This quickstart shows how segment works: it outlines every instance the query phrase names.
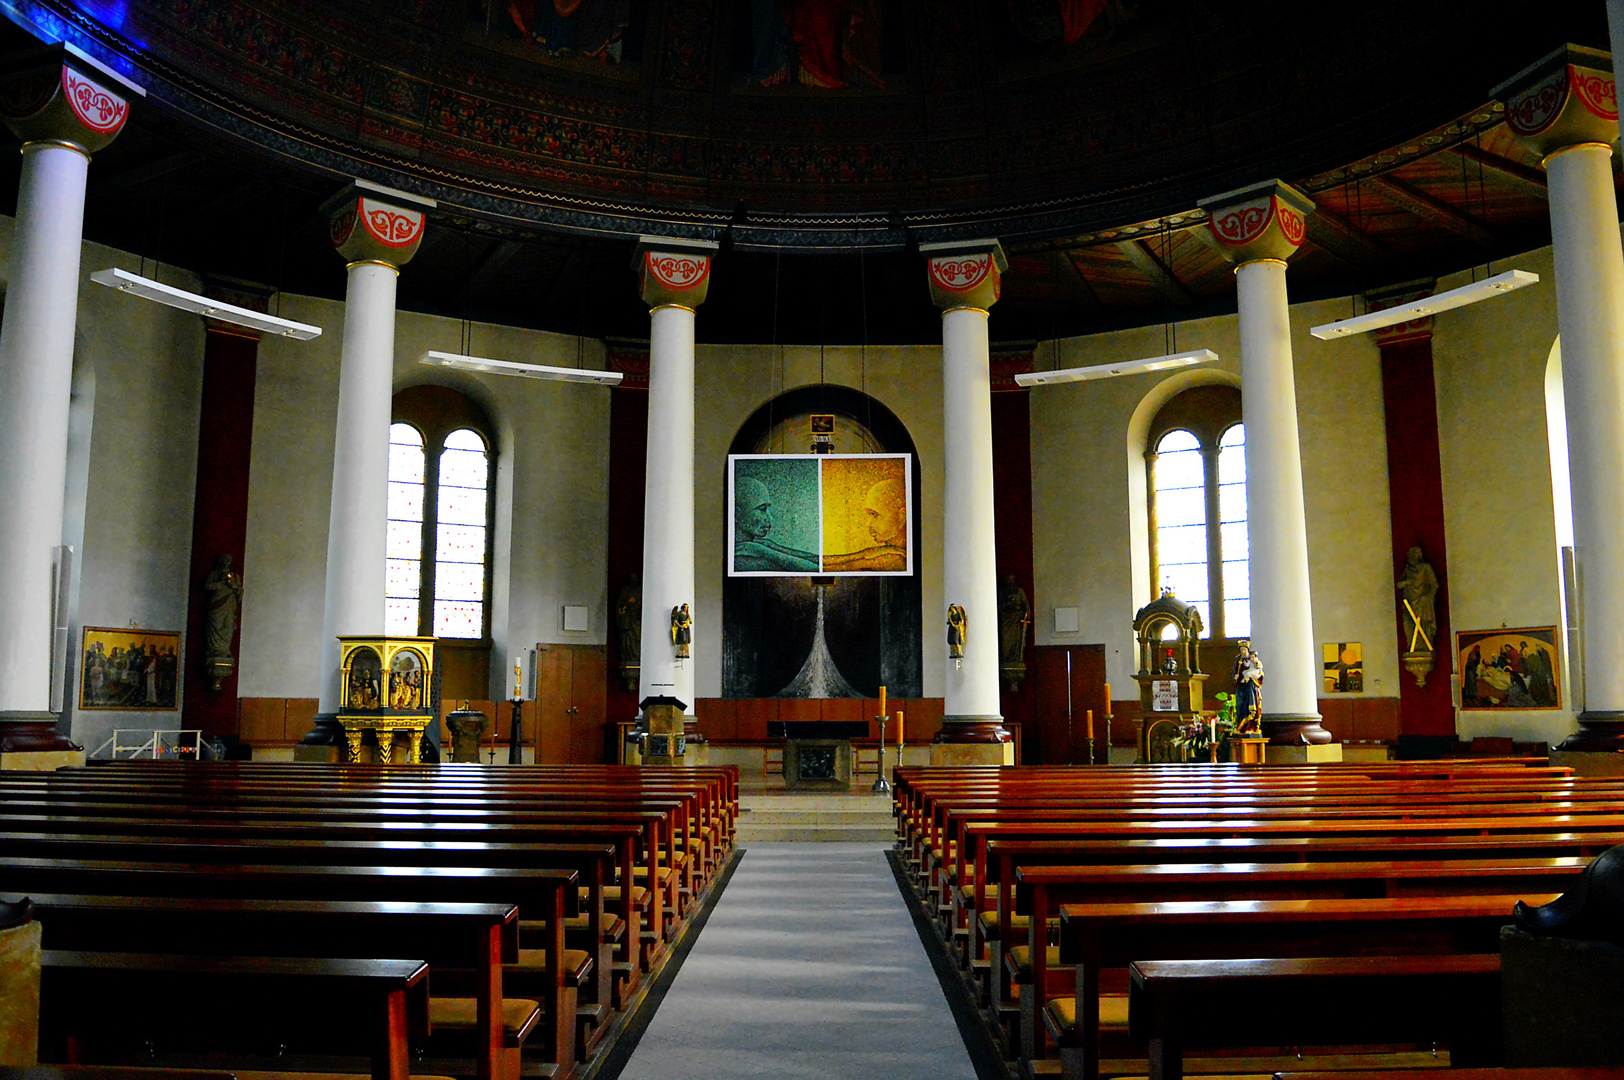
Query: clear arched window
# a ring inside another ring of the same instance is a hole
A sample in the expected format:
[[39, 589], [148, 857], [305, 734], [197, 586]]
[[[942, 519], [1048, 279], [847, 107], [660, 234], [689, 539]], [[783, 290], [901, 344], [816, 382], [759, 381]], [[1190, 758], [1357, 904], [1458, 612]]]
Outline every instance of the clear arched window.
[[462, 395], [443, 387], [414, 387], [396, 394], [390, 444], [386, 608], [386, 627], [388, 634], [480, 640], [487, 636], [492, 497], [492, 459], [488, 428], [477, 406]]
[[1155, 541], [1162, 587], [1171, 587], [1179, 598], [1201, 609], [1204, 624], [1211, 625], [1208, 567], [1208, 519], [1203, 455], [1197, 437], [1187, 430], [1171, 430], [1157, 443], [1154, 476], [1156, 523]]
[[1235, 388], [1212, 386], [1186, 390], [1167, 403], [1152, 422], [1146, 458], [1152, 578], [1158, 589], [1171, 588], [1177, 597], [1201, 610], [1206, 637], [1238, 638], [1250, 635], [1249, 572], [1244, 428], [1240, 422], [1240, 394]]

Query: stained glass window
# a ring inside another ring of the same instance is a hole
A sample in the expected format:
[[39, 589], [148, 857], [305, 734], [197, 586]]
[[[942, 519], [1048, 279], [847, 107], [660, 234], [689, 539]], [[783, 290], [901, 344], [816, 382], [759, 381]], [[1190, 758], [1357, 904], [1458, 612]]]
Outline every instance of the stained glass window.
[[439, 459], [437, 499], [437, 529], [435, 555], [434, 635], [441, 637], [475, 638], [483, 636], [485, 589], [485, 565], [488, 495], [488, 455], [484, 439], [471, 429], [460, 429], [447, 435]]
[[1227, 429], [1220, 438], [1217, 468], [1217, 481], [1219, 501], [1221, 565], [1225, 631], [1230, 638], [1250, 637], [1249, 572], [1249, 547], [1247, 517], [1245, 439], [1243, 424], [1235, 424]]
[[425, 474], [424, 438], [411, 424], [393, 423], [390, 428], [387, 506], [385, 632], [391, 635], [413, 636], [418, 632], [422, 569], [421, 564]]

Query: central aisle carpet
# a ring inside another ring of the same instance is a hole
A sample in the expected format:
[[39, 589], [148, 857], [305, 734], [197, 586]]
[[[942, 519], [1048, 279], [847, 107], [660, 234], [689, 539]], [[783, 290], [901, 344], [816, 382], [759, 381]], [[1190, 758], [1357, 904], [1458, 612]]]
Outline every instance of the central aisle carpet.
[[886, 845], [870, 843], [751, 843], [622, 1073], [620, 1080], [727, 1080], [735, 1077], [975, 1080], [976, 1073], [885, 856]]

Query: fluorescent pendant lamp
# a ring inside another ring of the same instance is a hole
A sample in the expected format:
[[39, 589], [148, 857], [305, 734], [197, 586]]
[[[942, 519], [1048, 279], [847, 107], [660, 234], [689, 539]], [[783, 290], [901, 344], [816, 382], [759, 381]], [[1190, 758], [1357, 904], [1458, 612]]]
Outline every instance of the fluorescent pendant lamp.
[[622, 382], [623, 374], [618, 372], [548, 366], [461, 355], [429, 350], [421, 356], [419, 362], [426, 365], [545, 380], [580, 383], [604, 386], [615, 386]]
[[91, 273], [91, 280], [122, 292], [229, 323], [302, 341], [314, 339], [323, 333], [322, 328], [279, 318], [215, 300], [119, 269], [110, 268]]
[[1189, 351], [1117, 364], [1106, 364], [1084, 367], [1019, 373], [1014, 377], [1017, 384], [1024, 387], [1084, 381], [1177, 368], [1218, 360], [1219, 356], [1208, 348]]
[[1537, 274], [1519, 270], [1511, 270], [1480, 281], [1410, 303], [1315, 327], [1310, 332], [1314, 337], [1324, 340], [1337, 339], [1422, 318], [1443, 311], [1461, 307], [1536, 283], [1540, 280]]

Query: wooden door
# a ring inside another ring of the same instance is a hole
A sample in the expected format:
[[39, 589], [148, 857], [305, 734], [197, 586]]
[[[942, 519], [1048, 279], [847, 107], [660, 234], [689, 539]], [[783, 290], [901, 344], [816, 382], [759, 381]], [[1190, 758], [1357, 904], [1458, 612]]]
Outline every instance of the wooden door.
[[[1075, 763], [1082, 764], [1088, 761], [1087, 710], [1094, 709], [1094, 762], [1107, 762], [1109, 751], [1109, 731], [1104, 715], [1105, 649], [1103, 644], [1073, 646], [1041, 646], [1036, 649], [1037, 670], [1036, 675], [1035, 732], [1025, 732], [1026, 761], [1048, 765]], [[1070, 694], [1071, 710], [1068, 719], [1067, 670], [1068, 655], [1070, 659]]]
[[538, 644], [537, 676], [539, 735], [536, 760], [544, 764], [596, 764], [605, 761], [604, 725], [606, 704], [606, 656], [604, 646], [579, 646], [564, 644]]

